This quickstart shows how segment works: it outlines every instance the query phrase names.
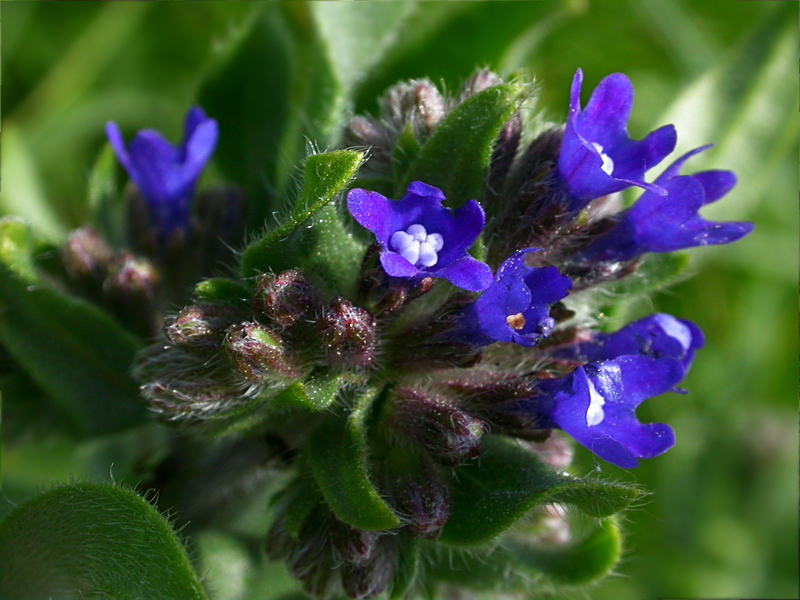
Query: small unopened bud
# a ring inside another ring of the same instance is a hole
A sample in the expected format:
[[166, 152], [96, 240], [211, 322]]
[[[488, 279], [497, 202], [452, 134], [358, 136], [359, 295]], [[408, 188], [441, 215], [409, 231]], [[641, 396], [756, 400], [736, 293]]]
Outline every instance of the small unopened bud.
[[503, 80], [496, 74], [486, 69], [481, 69], [464, 82], [459, 94], [459, 102], [462, 102], [470, 97], [479, 93], [489, 88], [498, 86], [503, 84]]
[[236, 373], [245, 380], [255, 383], [278, 380], [293, 380], [302, 376], [303, 372], [302, 366], [297, 357], [293, 355], [276, 333], [257, 323], [247, 322], [230, 327], [225, 337], [224, 348]]
[[405, 454], [391, 470], [387, 469], [384, 474], [385, 479], [384, 486], [387, 496], [393, 507], [404, 521], [412, 534], [418, 537], [435, 540], [452, 514], [452, 505], [450, 489], [442, 468], [424, 454], [409, 455]]
[[533, 442], [530, 447], [540, 460], [554, 469], [558, 471], [564, 471], [571, 465], [574, 453], [572, 446], [566, 436], [557, 431], [550, 431], [548, 438], [540, 442]]
[[354, 565], [359, 565], [368, 562], [374, 555], [380, 535], [377, 531], [366, 531], [354, 528], [342, 522], [335, 520], [332, 525], [331, 537], [334, 548], [343, 562]]
[[80, 292], [95, 296], [101, 291], [103, 282], [107, 275], [113, 259], [113, 252], [102, 238], [92, 227], [86, 226], [71, 232], [61, 250], [61, 260], [71, 284], [75, 286]]
[[220, 350], [227, 329], [241, 318], [241, 312], [231, 306], [206, 304], [189, 306], [180, 311], [177, 316], [166, 321], [164, 329], [168, 340], [174, 345], [192, 354], [203, 357], [209, 357], [214, 355]]
[[396, 541], [393, 536], [386, 536], [381, 537], [370, 560], [360, 565], [344, 564], [341, 569], [341, 581], [343, 590], [347, 597], [356, 600], [364, 600], [378, 596], [388, 587], [392, 579], [397, 561]]
[[275, 275], [271, 274], [262, 274], [257, 277], [253, 302], [255, 307], [277, 324], [283, 327], [290, 327], [319, 306], [319, 294], [305, 274], [295, 268]]
[[391, 88], [382, 103], [382, 111], [385, 117], [395, 125], [397, 131], [401, 131], [406, 123], [410, 123], [417, 138], [421, 141], [427, 139], [446, 114], [446, 101], [434, 84], [428, 78], [400, 83]]
[[132, 329], [141, 335], [147, 337], [153, 337], [157, 331], [159, 315], [157, 309], [157, 298], [159, 290], [159, 277], [157, 271], [149, 261], [135, 257], [130, 254], [123, 254], [105, 281], [103, 287], [104, 294], [112, 308], [122, 321]]
[[327, 361], [332, 367], [341, 368], [369, 367], [374, 359], [377, 341], [375, 317], [367, 310], [354, 306], [350, 301], [339, 296], [326, 308], [317, 322], [317, 328], [323, 344]]
[[436, 460], [446, 465], [455, 466], [480, 455], [481, 448], [480, 439], [484, 429], [484, 423], [479, 419], [472, 416], [449, 400], [411, 388], [397, 388], [391, 408], [391, 421], [393, 426], [414, 441], [426, 448]]

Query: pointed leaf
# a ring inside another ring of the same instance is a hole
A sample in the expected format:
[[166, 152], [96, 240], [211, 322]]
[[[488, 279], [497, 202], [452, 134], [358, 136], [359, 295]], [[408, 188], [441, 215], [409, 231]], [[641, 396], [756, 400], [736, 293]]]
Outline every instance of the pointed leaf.
[[301, 407], [317, 411], [327, 409], [336, 399], [341, 386], [347, 381], [343, 375], [324, 370], [318, 373], [313, 374], [306, 380], [302, 382], [295, 382], [278, 395], [273, 402], [277, 405], [284, 404]]
[[250, 199], [249, 222], [252, 228], [260, 227], [283, 200], [283, 194], [294, 173], [295, 166], [306, 151], [306, 140], [312, 140], [322, 148], [330, 143], [337, 115], [344, 107], [341, 85], [332, 70], [327, 52], [317, 33], [307, 3], [256, 3], [247, 20], [226, 43], [221, 44], [213, 66], [199, 90], [199, 103], [220, 123], [220, 139], [215, 158], [225, 175], [244, 189]]
[[671, 253], [646, 254], [634, 274], [629, 276], [624, 279], [610, 283], [604, 286], [615, 299], [630, 298], [652, 293], [658, 290], [676, 283], [680, 280], [690, 262], [689, 254], [684, 252], [675, 252]]
[[131, 600], [142, 598], [169, 598], [173, 600], [204, 600], [206, 596], [185, 551], [168, 522], [149, 504], [132, 492], [116, 486], [84, 483], [60, 487], [45, 493], [15, 508], [0, 524], [0, 597], [21, 599], [83, 597]]
[[556, 502], [573, 504], [591, 516], [607, 516], [625, 508], [642, 495], [638, 488], [594, 480], [573, 478], [554, 471], [542, 464], [537, 458], [514, 442], [495, 436], [485, 436], [483, 441], [481, 461], [458, 467], [453, 488], [453, 514], [443, 529], [441, 540], [446, 543], [461, 546], [474, 546], [489, 542], [511, 526], [535, 506]]
[[354, 527], [366, 530], [383, 530], [398, 527], [399, 520], [379, 494], [370, 480], [367, 461], [367, 419], [373, 402], [378, 394], [373, 389], [361, 395], [350, 415], [329, 415], [309, 437], [307, 457], [315, 479], [327, 502], [338, 518]]
[[104, 312], [86, 301], [66, 295], [39, 280], [33, 262], [34, 240], [29, 227], [19, 220], [8, 218], [0, 221], [0, 340], [33, 380], [75, 418], [80, 427], [88, 434], [98, 434], [121, 430], [139, 422], [146, 416], [145, 405], [139, 398], [137, 386], [128, 373], [141, 343]]
[[304, 167], [305, 177], [298, 201], [290, 214], [283, 219], [280, 225], [268, 231], [243, 251], [240, 270], [243, 276], [247, 277], [260, 272], [279, 271], [298, 266], [307, 268], [310, 275], [314, 275], [333, 285], [347, 286], [340, 281], [353, 281], [360, 266], [360, 255], [363, 249], [345, 229], [333, 201], [354, 175], [363, 160], [363, 153], [342, 150], [310, 156], [306, 159]]
[[484, 191], [486, 175], [494, 143], [503, 125], [519, 107], [527, 92], [525, 87], [515, 84], [504, 84], [480, 92], [460, 105], [441, 123], [413, 161], [404, 177], [402, 186], [397, 191], [399, 197], [411, 181], [421, 181], [444, 190], [449, 207], [458, 207], [471, 199], [479, 199]]
[[524, 571], [533, 576], [543, 574], [549, 579], [560, 584], [581, 585], [596, 581], [608, 573], [617, 563], [621, 555], [622, 546], [620, 531], [613, 518], [608, 518], [600, 521], [585, 538], [575, 543], [564, 546], [549, 547], [535, 546], [516, 536], [503, 540], [503, 548]]

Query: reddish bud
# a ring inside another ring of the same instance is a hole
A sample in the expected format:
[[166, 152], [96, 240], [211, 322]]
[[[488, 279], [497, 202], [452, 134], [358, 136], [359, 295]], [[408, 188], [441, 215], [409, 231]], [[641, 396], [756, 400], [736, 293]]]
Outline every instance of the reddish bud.
[[192, 354], [204, 357], [214, 356], [221, 348], [227, 329], [241, 318], [241, 312], [235, 308], [223, 305], [192, 305], [184, 308], [173, 318], [166, 321], [164, 329], [168, 340], [174, 345]]
[[292, 269], [276, 275], [266, 274], [259, 275], [256, 280], [254, 302], [255, 307], [277, 324], [283, 327], [290, 327], [319, 306], [319, 294], [307, 277], [300, 270]]
[[303, 373], [302, 365], [296, 356], [291, 353], [277, 334], [262, 325], [252, 322], [247, 322], [231, 327], [225, 336], [224, 347], [232, 366], [238, 375], [249, 382], [258, 383], [266, 381], [299, 379]]
[[366, 367], [371, 365], [374, 358], [377, 342], [375, 317], [367, 310], [354, 306], [349, 300], [337, 296], [323, 312], [317, 323], [317, 328], [323, 344], [327, 361], [331, 367], [346, 368]]

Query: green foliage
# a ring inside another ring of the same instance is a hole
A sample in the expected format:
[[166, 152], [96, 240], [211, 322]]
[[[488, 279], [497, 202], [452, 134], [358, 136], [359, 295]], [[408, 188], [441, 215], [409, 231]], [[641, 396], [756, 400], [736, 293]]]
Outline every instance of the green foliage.
[[441, 539], [445, 543], [460, 546], [475, 546], [490, 542], [536, 506], [555, 502], [575, 505], [587, 514], [598, 517], [610, 515], [627, 507], [643, 494], [637, 487], [586, 479], [579, 479], [560, 474], [542, 464], [536, 457], [513, 442], [499, 437], [487, 436], [482, 439], [482, 453], [480, 461], [459, 467], [456, 471], [456, 479], [453, 485], [453, 514], [443, 529]]
[[168, 598], [176, 600], [205, 600], [206, 596], [185, 551], [168, 522], [150, 505], [134, 493], [116, 486], [83, 483], [59, 487], [38, 496], [16, 508], [0, 524], [0, 597], [21, 600], [36, 600], [50, 598], [113, 598], [117, 600], [136, 600], [142, 598]]
[[613, 518], [606, 518], [597, 523], [585, 537], [577, 542], [554, 548], [533, 545], [521, 536], [504, 539], [503, 549], [517, 565], [522, 572], [535, 576], [541, 574], [550, 580], [559, 584], [572, 585], [581, 585], [593, 582], [605, 576], [617, 563], [620, 558], [622, 547], [621, 533]]
[[259, 239], [248, 246], [242, 254], [240, 271], [246, 277], [261, 272], [278, 272], [291, 267], [300, 266], [330, 285], [348, 289], [354, 281], [359, 264], [358, 255], [363, 249], [345, 229], [333, 201], [353, 176], [362, 162], [363, 156], [360, 152], [342, 150], [307, 157], [304, 166], [304, 182], [298, 198], [293, 208], [277, 227], [270, 229]]
[[306, 380], [302, 382], [296, 382], [290, 385], [274, 399], [274, 403], [301, 407], [317, 411], [328, 408], [336, 399], [341, 387], [346, 383], [346, 378], [342, 375], [324, 370], [319, 373], [313, 374]]
[[488, 166], [493, 145], [502, 126], [519, 107], [527, 92], [526, 87], [516, 84], [507, 84], [487, 89], [469, 99], [455, 109], [436, 130], [411, 163], [404, 177], [404, 182], [396, 192], [400, 196], [411, 181], [423, 181], [443, 190], [447, 199], [447, 205], [452, 208], [459, 207], [469, 200], [480, 198], [483, 194]]
[[316, 481], [327, 502], [338, 518], [354, 527], [366, 530], [381, 530], [390, 529], [399, 525], [399, 520], [381, 497], [369, 478], [367, 447], [367, 423], [371, 408], [377, 394], [374, 389], [361, 394], [352, 411], [346, 419], [341, 415], [329, 415], [311, 435], [307, 448], [307, 457]]
[[136, 353], [142, 347], [137, 339], [118, 325], [111, 317], [87, 301], [69, 296], [51, 287], [38, 276], [34, 263], [35, 243], [30, 227], [18, 220], [7, 218], [0, 221], [0, 340], [36, 383], [61, 405], [72, 417], [80, 430], [93, 435], [119, 431], [141, 422], [145, 414], [144, 405], [139, 398], [136, 384], [128, 374]]

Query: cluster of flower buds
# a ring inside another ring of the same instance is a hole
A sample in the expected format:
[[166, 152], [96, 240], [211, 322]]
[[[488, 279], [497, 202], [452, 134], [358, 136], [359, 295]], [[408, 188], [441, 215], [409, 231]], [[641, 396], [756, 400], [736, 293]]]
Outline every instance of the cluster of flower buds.
[[[677, 138], [673, 126], [665, 126], [637, 142], [626, 133], [634, 91], [625, 75], [612, 75], [600, 82], [583, 111], [580, 100], [582, 72], [574, 75], [567, 126], [544, 128], [530, 138], [524, 137], [522, 112], [516, 111], [500, 130], [492, 151], [483, 194], [451, 208], [442, 190], [424, 181], [412, 181], [398, 201], [371, 189], [351, 189], [345, 198], [355, 239], [369, 239], [353, 293], [346, 297], [330, 291], [310, 269], [261, 274], [246, 282], [244, 296], [231, 304], [192, 304], [164, 322], [163, 338], [143, 353], [135, 370], [145, 399], [168, 420], [211, 425], [214, 432], [269, 430], [302, 456], [326, 419], [351, 424], [358, 390], [378, 390], [360, 439], [345, 443], [348, 452], [363, 445], [363, 481], [392, 516], [394, 526], [368, 531], [354, 526], [329, 499], [319, 461], [299, 460], [299, 475], [276, 497], [276, 519], [267, 539], [268, 555], [283, 560], [311, 594], [324, 599], [343, 591], [349, 598], [371, 598], [391, 587], [403, 553], [416, 539], [437, 540], [453, 514], [456, 469], [475, 463], [488, 447], [487, 435], [514, 437], [527, 452], [558, 472], [568, 468], [572, 454], [561, 430], [604, 461], [627, 469], [667, 451], [676, 441], [669, 425], [639, 422], [635, 411], [644, 400], [672, 390], [685, 376], [704, 336], [694, 323], [664, 314], [650, 315], [611, 333], [600, 332], [588, 307], [595, 296], [587, 293], [614, 280], [635, 276], [645, 254], [736, 241], [753, 228], [747, 223], [711, 223], [698, 216], [700, 207], [721, 197], [735, 185], [735, 176], [722, 170], [680, 175], [683, 164], [703, 147], [681, 157], [650, 184], [644, 175], [672, 152]], [[452, 110], [474, 96], [503, 82], [496, 75], [481, 70], [451, 99], [426, 80], [407, 82], [391, 88], [381, 104], [381, 119], [355, 117], [348, 127], [347, 142], [371, 148], [363, 173], [399, 185], [409, 156], [418, 152]], [[298, 406], [287, 399], [298, 389], [316, 390], [320, 381], [334, 382], [331, 414], [309, 413], [282, 432], [280, 420]], [[542, 539], [558, 545], [569, 538], [564, 513], [551, 508], [530, 517], [540, 525]], [[148, 197], [148, 186], [136, 181], [156, 214], [163, 210], [159, 242], [165, 244], [185, 215], [180, 201], [168, 211]], [[633, 185], [646, 190], [632, 207], [622, 210], [614, 194]], [[192, 113], [187, 121], [187, 139], [200, 134], [202, 117]], [[93, 247], [85, 255], [106, 256]]]

